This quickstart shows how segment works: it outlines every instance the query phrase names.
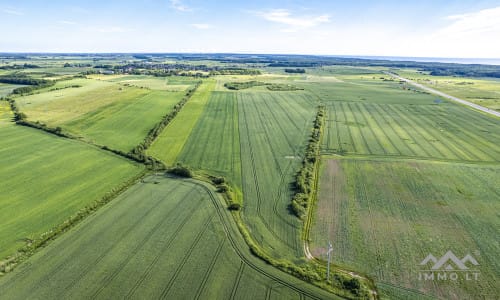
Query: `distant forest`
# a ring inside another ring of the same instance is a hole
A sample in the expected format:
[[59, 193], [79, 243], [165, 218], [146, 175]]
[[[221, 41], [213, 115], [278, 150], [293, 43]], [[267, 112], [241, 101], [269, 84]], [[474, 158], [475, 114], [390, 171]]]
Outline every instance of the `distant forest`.
[[[445, 63], [433, 62], [398, 61], [324, 56], [300, 55], [273, 55], [263, 54], [259, 55], [251, 54], [207, 54], [143, 53], [139, 54], [127, 53], [92, 54], [85, 53], [79, 54], [57, 54], [58, 57], [73, 57], [92, 58], [96, 64], [101, 60], [106, 60], [112, 57], [132, 58], [135, 62], [127, 66], [113, 66], [114, 69], [126, 67], [140, 67], [150, 69], [159, 69], [164, 68], [182, 70], [201, 69], [214, 74], [223, 73], [256, 75], [258, 67], [278, 67], [285, 68], [287, 72], [306, 72], [304, 68], [339, 65], [352, 66], [379, 66], [393, 68], [414, 68], [428, 72], [432, 75], [438, 75], [472, 77], [491, 77], [500, 78], [500, 66], [492, 65]], [[212, 61], [227, 64], [229, 68], [201, 65], [197, 66], [176, 64], [167, 66], [159, 62], [166, 58], [177, 60], [206, 61]], [[50, 54], [22, 53], [0, 53], [0, 59], [14, 59], [25, 60], [39, 56], [50, 56]], [[36, 64], [26, 64], [0, 67], [5, 69], [24, 68], [37, 68]], [[242, 64], [249, 64], [253, 68], [250, 72], [242, 70]]]

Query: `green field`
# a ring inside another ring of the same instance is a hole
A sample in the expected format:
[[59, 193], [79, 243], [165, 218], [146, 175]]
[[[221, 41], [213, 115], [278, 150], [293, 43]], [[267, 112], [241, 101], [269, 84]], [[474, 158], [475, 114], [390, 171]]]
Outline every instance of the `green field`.
[[[182, 179], [151, 173], [84, 220], [37, 251], [10, 274], [0, 277], [0, 299], [150, 299], [331, 299], [335, 297], [275, 268], [323, 284], [315, 275], [325, 275], [326, 244], [333, 241], [333, 288], [349, 290], [355, 295], [359, 281], [364, 294], [373, 280], [382, 299], [494, 299], [500, 292], [498, 287], [500, 246], [498, 242], [500, 182], [500, 120], [422, 91], [381, 73], [389, 69], [401, 75], [463, 99], [495, 108], [500, 100], [497, 80], [428, 75], [413, 69], [394, 69], [357, 61], [350, 66], [313, 60], [309, 57], [271, 58], [284, 66], [305, 64], [304, 73], [287, 73], [284, 67], [267, 67], [270, 57], [257, 57], [252, 67], [241, 58], [212, 56], [201, 59], [159, 55], [104, 55], [96, 57], [53, 55], [37, 58], [19, 58], [16, 63], [38, 64], [40, 68], [8, 68], [2, 74], [21, 72], [33, 78], [58, 80], [53, 86], [37, 89], [30, 95], [10, 95], [29, 121], [61, 128], [76, 139], [60, 138], [32, 128], [14, 125], [8, 103], [0, 101], [0, 260], [93, 202], [145, 171], [145, 167], [89, 144], [96, 144], [129, 153], [194, 86], [198, 88], [145, 152], [169, 166], [181, 163], [193, 171], [197, 179], [210, 180], [211, 175], [224, 177], [230, 191], [222, 197], [209, 185], [193, 179]], [[430, 253], [439, 258], [450, 249], [461, 258], [469, 253], [479, 260], [480, 281], [438, 282], [418, 280], [421, 261]], [[310, 137], [314, 126], [320, 133], [320, 169], [306, 180], [319, 191], [311, 193], [314, 206], [304, 223], [294, 215], [291, 203], [296, 190], [295, 177], [304, 162], [306, 148], [318, 139]], [[228, 73], [245, 74], [240, 68], [260, 68], [262, 75], [209, 75], [214, 73], [227, 68]], [[319, 106], [325, 107], [324, 125], [313, 123]], [[0, 84], [0, 97], [18, 86]], [[242, 205], [237, 212], [226, 209], [232, 201]], [[243, 90], [229, 90], [226, 83]], [[85, 66], [64, 66], [66, 62]], [[81, 71], [86, 76], [72, 77]]]
[[168, 165], [172, 165], [176, 160], [188, 138], [196, 124], [206, 105], [216, 82], [212, 80], [206, 80], [201, 84], [193, 95], [173, 121], [169, 124], [152, 145], [148, 151], [149, 154], [160, 159]]
[[[108, 82], [102, 80], [80, 79], [65, 81], [60, 81], [53, 87], [44, 90], [39, 94], [21, 97], [16, 99], [21, 111], [27, 114], [30, 121], [40, 121], [52, 127], [59, 126], [73, 134], [82, 137], [91, 142], [127, 152], [133, 148], [142, 141], [152, 127], [179, 102], [185, 93], [184, 89], [189, 85], [182, 85], [178, 91], [169, 91], [166, 84], [163, 89], [152, 89]], [[146, 76], [135, 76], [136, 80], [142, 80], [143, 84], [155, 85], [159, 79]]]
[[397, 104], [387, 104], [335, 101], [328, 104], [328, 115], [326, 132], [323, 142], [323, 153], [397, 156], [475, 161], [498, 161], [500, 157], [500, 146], [497, 142], [500, 138], [500, 133], [494, 129], [500, 126], [500, 120], [488, 117], [453, 104], [427, 105]]
[[33, 129], [15, 125], [9, 121], [11, 115], [7, 103], [2, 101], [0, 107], [0, 188], [2, 192], [0, 198], [0, 220], [3, 220], [0, 229], [0, 259], [12, 254], [29, 240], [36, 238], [41, 234], [61, 223], [82, 208], [101, 198], [105, 194], [125, 181], [137, 175], [144, 168], [123, 159], [79, 142], [62, 139]]
[[293, 258], [302, 257], [302, 247], [300, 239], [300, 222], [288, 210], [292, 193], [290, 186], [299, 167], [315, 109], [308, 94], [300, 92], [266, 92], [259, 91], [245, 92], [214, 92], [198, 122], [189, 137], [178, 160], [190, 166], [225, 176], [242, 192], [244, 208], [243, 217], [255, 239], [274, 257], [286, 257]]
[[21, 87], [24, 85], [20, 85], [8, 84], [0, 83], [0, 97], [2, 97], [6, 96], [12, 92], [15, 88]]
[[217, 174], [230, 178], [236, 185], [241, 186], [241, 171], [240, 148], [238, 116], [238, 101], [236, 93], [226, 92], [213, 92], [210, 97], [203, 112], [188, 138], [178, 158], [178, 161], [200, 170], [209, 170]]
[[[373, 161], [361, 159], [331, 159], [324, 161], [314, 222], [311, 234], [313, 256], [323, 257], [329, 239], [334, 245], [333, 257], [335, 262], [368, 274], [374, 278], [382, 291], [389, 290], [396, 291], [395, 296], [420, 298], [418, 292], [445, 299], [458, 298], [462, 299], [495, 298], [500, 292], [497, 282], [500, 265], [498, 259], [500, 247], [494, 236], [498, 235], [500, 205], [498, 198], [500, 194], [499, 165], [483, 166], [402, 160], [398, 161]], [[479, 263], [480, 277], [479, 281], [418, 281], [420, 263], [430, 252], [438, 258], [450, 249], [461, 258], [468, 253], [476, 257]]]
[[177, 180], [158, 176], [148, 178], [132, 187], [108, 205], [31, 258], [29, 263], [22, 265], [10, 275], [0, 281], [1, 296], [9, 299], [48, 298], [95, 299], [127, 298], [138, 299], [332, 299], [336, 297], [306, 284], [267, 265], [250, 254], [246, 245], [237, 231], [231, 217], [210, 189], [199, 183]]
[[473, 103], [499, 111], [500, 111], [500, 80], [497, 78], [470, 78], [447, 76], [434, 76], [427, 74], [430, 72], [422, 72], [410, 69], [396, 69], [395, 71], [402, 76], [406, 78], [410, 78], [415, 81], [432, 88]]

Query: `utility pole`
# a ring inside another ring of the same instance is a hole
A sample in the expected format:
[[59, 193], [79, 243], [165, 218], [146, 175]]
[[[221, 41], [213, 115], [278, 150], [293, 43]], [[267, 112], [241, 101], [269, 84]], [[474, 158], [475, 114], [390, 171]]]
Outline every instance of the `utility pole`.
[[327, 254], [328, 259], [327, 268], [327, 281], [329, 281], [330, 275], [330, 266], [331, 258], [331, 254], [333, 250], [333, 246], [332, 246], [331, 242], [329, 242]]

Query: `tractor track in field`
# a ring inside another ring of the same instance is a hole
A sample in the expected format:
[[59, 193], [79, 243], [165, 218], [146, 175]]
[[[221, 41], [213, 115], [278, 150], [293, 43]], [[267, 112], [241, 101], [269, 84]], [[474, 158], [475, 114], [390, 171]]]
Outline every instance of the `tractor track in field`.
[[[373, 118], [377, 124], [380, 129], [382, 130], [381, 122], [383, 122], [391, 129], [395, 136], [396, 137], [400, 139], [398, 140], [404, 141], [395, 129], [394, 130], [393, 123], [387, 120], [385, 114], [382, 114], [380, 110], [376, 104], [372, 106], [373, 110], [378, 114], [381, 119], [382, 120], [378, 120], [375, 116], [371, 114]], [[396, 142], [386, 134], [387, 137], [390, 142], [394, 148], [398, 151], [397, 155], [404, 155], [402, 150], [398, 147], [396, 146]], [[415, 151], [408, 146], [408, 145], [404, 143], [400, 143], [401, 145], [399, 146], [403, 146], [407, 148], [411, 154], [416, 155]]]
[[[54, 275], [63, 268], [67, 266], [72, 261], [68, 259], [60, 264], [53, 268], [42, 280], [35, 284], [35, 288], [51, 280]], [[145, 217], [155, 209], [161, 203], [162, 199], [160, 199], [145, 212], [141, 217], [124, 232], [120, 236], [120, 240], [122, 239], [140, 223], [144, 217]], [[99, 262], [115, 245], [112, 245], [102, 252], [102, 253], [95, 261], [95, 263]], [[91, 270], [91, 266], [96, 264], [89, 264], [87, 268], [81, 273], [85, 274], [80, 274], [80, 278]], [[108, 229], [105, 227], [97, 233], [99, 235]], [[127, 213], [125, 210], [120, 216], [121, 217]]]
[[[401, 154], [401, 152], [395, 145], [388, 135], [382, 128], [376, 117], [372, 114], [370, 113], [370, 109], [371, 108], [366, 105], [362, 104], [358, 104], [358, 108], [361, 114], [364, 116], [368, 124], [368, 119], [371, 119], [372, 121], [371, 123], [375, 125], [375, 126], [388, 142], [394, 149], [397, 153], [393, 153], [396, 154]], [[387, 154], [387, 152], [384, 147], [383, 148], [380, 141], [377, 137], [377, 142], [379, 142], [379, 144], [383, 149], [385, 154]], [[372, 126], [369, 126], [372, 131], [374, 137], [376, 137], [376, 135], [374, 131]]]
[[238, 289], [244, 270], [245, 265], [244, 261], [241, 261], [240, 263], [240, 267], [239, 267], [235, 282], [233, 285], [233, 288], [231, 294], [230, 299], [235, 299], [236, 293]]
[[220, 254], [222, 251], [223, 247], [225, 244], [226, 240], [223, 240], [219, 245], [215, 252], [214, 256], [213, 256], [208, 269], [205, 273], [201, 283], [197, 290], [196, 296], [193, 298], [197, 299], [200, 299], [201, 295], [206, 284], [216, 264]]
[[[100, 282], [104, 283], [96, 290], [92, 296], [92, 298], [96, 298], [104, 289], [123, 269], [129, 262], [138, 252], [151, 238], [156, 231], [167, 221], [171, 221], [170, 217], [175, 214], [180, 210], [176, 208], [178, 208], [180, 203], [185, 203], [185, 199], [192, 194], [192, 190], [184, 196], [182, 201], [177, 205], [159, 222], [151, 229], [148, 233], [127, 256], [110, 275], [105, 278]], [[168, 248], [177, 235], [187, 222], [197, 210], [190, 210], [190, 213], [185, 217], [181, 223], [176, 229], [170, 238], [167, 244]]]
[[[272, 227], [267, 221], [262, 214], [261, 210], [262, 202], [262, 196], [256, 170], [255, 157], [252, 144], [249, 138], [250, 134], [247, 119], [247, 115], [243, 107], [243, 119], [245, 124], [245, 128], [247, 133], [246, 137], [248, 144], [248, 149], [250, 153], [250, 157], [252, 168], [252, 172], [255, 184], [256, 191], [257, 195], [257, 204], [256, 208], [258, 217], [271, 234], [278, 240], [282, 241], [286, 246], [287, 243], [280, 235], [276, 233]], [[280, 169], [281, 176], [282, 174]]]
[[[409, 133], [400, 123], [403, 118], [397, 113], [392, 112], [399, 117], [399, 123], [393, 115], [387, 110], [385, 105], [375, 104], [376, 109], [377, 108], [378, 112], [382, 112], [381, 115], [388, 123], [393, 130], [402, 142], [402, 144], [406, 146], [414, 155], [417, 155], [416, 152], [407, 142], [408, 139], [402, 137], [403, 134], [408, 136], [413, 142], [413, 137]], [[426, 148], [420, 145], [415, 143], [414, 146], [419, 148], [418, 149], [428, 157], [433, 157], [429, 153]], [[393, 125], [393, 124], [397, 125], [397, 129], [401, 130], [396, 130]], [[387, 121], [388, 117], [390, 119]]]
[[[144, 245], [150, 238], [167, 219], [176, 212], [178, 208], [182, 202], [179, 202], [167, 215], [167, 217], [153, 227], [137, 246], [134, 249], [118, 266], [113, 273], [109, 276], [105, 278], [100, 282], [104, 282], [107, 284], [102, 284], [94, 293], [91, 298], [95, 298], [101, 292], [112, 279], [114, 279], [130, 260]], [[73, 280], [65, 287], [64, 291], [69, 291], [80, 279], [84, 277], [92, 270], [92, 266], [95, 265], [103, 259], [116, 245], [116, 243], [101, 254], [95, 264], [90, 264], [84, 271], [80, 273], [78, 277]], [[136, 228], [137, 223], [135, 223], [132, 230]], [[142, 217], [138, 220], [142, 221]]]
[[207, 220], [203, 226], [203, 230], [200, 231], [195, 238], [194, 242], [191, 245], [174, 272], [174, 273], [160, 295], [160, 299], [166, 299], [168, 294], [168, 293], [175, 282], [180, 272], [181, 272], [187, 261], [190, 257], [196, 246], [199, 242], [207, 230], [208, 230], [209, 226], [208, 226], [212, 220], [215, 216], [216, 215], [210, 215], [207, 219]]

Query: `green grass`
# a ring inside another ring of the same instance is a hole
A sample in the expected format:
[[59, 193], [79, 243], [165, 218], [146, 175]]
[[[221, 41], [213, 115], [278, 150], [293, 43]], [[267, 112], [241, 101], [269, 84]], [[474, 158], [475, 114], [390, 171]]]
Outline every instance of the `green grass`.
[[10, 299], [44, 298], [99, 299], [121, 298], [148, 299], [164, 298], [169, 299], [303, 299], [310, 296], [321, 299], [336, 299], [333, 295], [321, 291], [275, 269], [251, 255], [238, 232], [230, 215], [220, 204], [213, 192], [202, 184], [160, 177], [149, 177], [129, 189], [112, 202], [32, 257], [29, 264], [24, 264], [0, 281], [1, 296]]
[[[20, 110], [27, 114], [30, 121], [40, 121], [52, 127], [59, 126], [76, 136], [80, 136], [89, 141], [112, 148], [128, 152], [143, 140], [151, 128], [181, 100], [185, 92], [179, 91], [153, 90], [89, 79], [78, 79], [74, 80], [58, 82], [55, 86], [44, 90], [39, 94], [16, 98]], [[71, 85], [82, 85], [76, 88]], [[60, 88], [58, 91], [50, 89]]]
[[12, 116], [7, 109], [5, 102], [1, 102], [0, 137], [0, 198], [0, 258], [6, 257], [25, 244], [26, 239], [32, 239], [61, 223], [80, 209], [100, 199], [106, 193], [123, 182], [139, 173], [143, 169], [138, 165], [132, 164], [123, 159], [79, 142], [60, 138], [29, 128], [14, 125], [7, 120]]
[[155, 141], [148, 150], [148, 154], [160, 159], [168, 165], [172, 165], [176, 160], [188, 138], [196, 124], [201, 114], [202, 114], [215, 85], [215, 81], [211, 80], [205, 80], [198, 88], [191, 98], [173, 120], [165, 129]]
[[[355, 159], [325, 160], [320, 183], [315, 219], [310, 236], [312, 241], [311, 251], [315, 256], [324, 258], [325, 248], [330, 239], [334, 245], [333, 258], [335, 263], [345, 265], [370, 275], [379, 283], [382, 290], [399, 297], [414, 296], [421, 292], [438, 298], [485, 298], [492, 299], [500, 292], [496, 280], [500, 265], [497, 258], [500, 248], [496, 238], [500, 224], [497, 213], [500, 209], [498, 198], [500, 191], [498, 177], [500, 170], [499, 165], [479, 166], [468, 164], [443, 163], [401, 160], [397, 161], [375, 161]], [[449, 249], [462, 259], [468, 252], [479, 260], [481, 277], [479, 281], [435, 282], [418, 280], [419, 263], [430, 253], [437, 257], [443, 256]]]

